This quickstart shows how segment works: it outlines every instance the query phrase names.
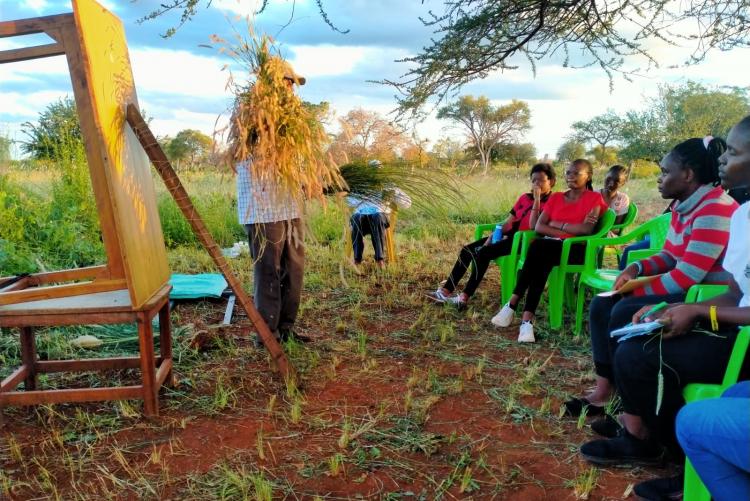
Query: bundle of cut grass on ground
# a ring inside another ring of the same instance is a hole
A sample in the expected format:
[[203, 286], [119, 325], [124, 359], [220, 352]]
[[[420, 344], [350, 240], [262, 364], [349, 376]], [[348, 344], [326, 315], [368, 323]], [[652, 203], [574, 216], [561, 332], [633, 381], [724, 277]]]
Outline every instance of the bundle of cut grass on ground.
[[326, 151], [327, 138], [323, 128], [312, 111], [308, 109], [285, 81], [293, 72], [290, 65], [275, 51], [269, 38], [265, 36], [257, 38], [250, 29], [250, 36], [246, 38], [238, 35], [236, 45], [231, 45], [218, 38], [214, 38], [214, 42], [223, 45], [222, 50], [230, 55], [241, 67], [247, 78], [243, 83], [231, 77], [229, 87], [235, 96], [229, 129], [227, 160], [233, 168], [249, 159], [252, 177], [258, 182], [272, 186], [277, 185], [286, 193], [300, 201], [314, 199], [324, 201], [323, 186], [345, 186], [337, 168]]

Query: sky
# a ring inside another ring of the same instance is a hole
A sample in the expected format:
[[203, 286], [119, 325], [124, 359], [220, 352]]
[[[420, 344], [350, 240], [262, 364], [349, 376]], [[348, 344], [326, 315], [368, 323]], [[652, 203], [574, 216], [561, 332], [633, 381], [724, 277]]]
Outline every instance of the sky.
[[[371, 81], [399, 78], [409, 67], [396, 61], [417, 53], [435, 35], [418, 18], [427, 16], [429, 8], [439, 12], [441, 2], [434, 0], [323, 0], [329, 19], [338, 27], [350, 30], [345, 35], [334, 31], [324, 23], [313, 0], [270, 0], [266, 11], [255, 19], [256, 32], [270, 34], [297, 71], [307, 78], [307, 84], [299, 89], [300, 97], [311, 102], [328, 101], [338, 117], [359, 106], [387, 116], [396, 106], [394, 89]], [[180, 21], [178, 11], [141, 23], [137, 21], [164, 0], [104, 0], [99, 2], [118, 16], [124, 24], [140, 106], [152, 118], [151, 127], [156, 136], [173, 135], [184, 128], [198, 129], [210, 135], [225, 118], [231, 95], [226, 86], [229, 75], [226, 66], [229, 61], [215, 48], [207, 47], [213, 34], [230, 40], [235, 31], [247, 31], [246, 16], [256, 10], [258, 0], [213, 0], [209, 8], [200, 7], [194, 19], [181, 27], [173, 37], [166, 39], [160, 35]], [[737, 49], [727, 52], [712, 52], [700, 66], [672, 67], [684, 60], [691, 48], [654, 45], [652, 49], [662, 65], [628, 81], [615, 76], [613, 89], [606, 74], [596, 67], [577, 69], [563, 67], [558, 57], [540, 62], [534, 73], [525, 61], [518, 61], [519, 69], [493, 73], [462, 88], [460, 94], [485, 95], [497, 106], [516, 98], [530, 103], [532, 128], [522, 140], [536, 145], [538, 156], [553, 155], [571, 131], [570, 124], [613, 110], [619, 113], [642, 108], [649, 98], [656, 96], [660, 84], [681, 84], [691, 80], [710, 85], [747, 86], [750, 82], [750, 49]], [[64, 56], [0, 65], [0, 134], [22, 141], [21, 123], [35, 120], [46, 105], [73, 93]], [[73, 8], [68, 0], [0, 0], [0, 21], [70, 12]], [[444, 136], [462, 141], [464, 133], [433, 116], [415, 127], [420, 138], [429, 140], [428, 147]], [[50, 43], [43, 35], [0, 39], [0, 50]]]

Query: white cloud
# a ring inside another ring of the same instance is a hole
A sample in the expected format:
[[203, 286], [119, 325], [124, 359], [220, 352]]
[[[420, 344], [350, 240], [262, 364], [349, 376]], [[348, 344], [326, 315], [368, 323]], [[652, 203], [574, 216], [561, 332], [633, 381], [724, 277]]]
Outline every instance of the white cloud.
[[300, 45], [292, 47], [294, 58], [290, 61], [297, 72], [307, 77], [328, 76], [342, 75], [351, 73], [359, 63], [369, 58], [376, 57], [379, 51], [373, 48], [350, 46], [337, 46], [325, 44], [327, 45], [308, 46]]
[[139, 93], [146, 92], [159, 92], [177, 94], [185, 96], [194, 96], [198, 99], [226, 95], [225, 87], [229, 76], [228, 71], [222, 71], [223, 63], [206, 49], [207, 56], [198, 55], [182, 50], [172, 50], [149, 48], [130, 48], [130, 57], [135, 81]]

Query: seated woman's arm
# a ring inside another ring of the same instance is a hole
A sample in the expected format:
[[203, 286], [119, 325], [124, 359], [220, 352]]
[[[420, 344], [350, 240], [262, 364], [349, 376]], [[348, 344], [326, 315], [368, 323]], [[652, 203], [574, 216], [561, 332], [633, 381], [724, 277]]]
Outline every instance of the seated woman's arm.
[[658, 266], [660, 257], [664, 252], [640, 262], [644, 275], [651, 275], [658, 274], [658, 268], [664, 271], [662, 275], [635, 291], [634, 295], [661, 295], [686, 292], [692, 285], [703, 283], [706, 279], [710, 272], [720, 269], [720, 260], [726, 248], [729, 238], [729, 229], [731, 212], [724, 211], [724, 213], [717, 212], [707, 213], [695, 218], [692, 227], [690, 238], [682, 259], [673, 261], [673, 265], [670, 270], [667, 266]]
[[710, 320], [710, 312], [711, 306], [716, 306], [716, 318], [722, 324], [731, 324], [739, 326], [750, 325], [750, 307], [743, 307], [737, 306], [743, 294], [735, 280], [731, 280], [729, 292], [699, 303], [686, 304], [682, 303], [672, 305], [662, 311], [647, 318], [640, 319], [640, 315], [646, 314], [648, 306], [640, 310], [634, 316], [634, 321], [651, 321], [660, 319], [669, 326], [664, 335], [665, 338], [677, 336], [688, 333], [699, 320]]
[[535, 231], [546, 236], [557, 237], [566, 237], [570, 235], [582, 236], [583, 235], [590, 235], [594, 230], [598, 221], [599, 215], [599, 207], [594, 207], [589, 213], [583, 223], [562, 223], [550, 220], [549, 216], [546, 212], [542, 212], [537, 221]]

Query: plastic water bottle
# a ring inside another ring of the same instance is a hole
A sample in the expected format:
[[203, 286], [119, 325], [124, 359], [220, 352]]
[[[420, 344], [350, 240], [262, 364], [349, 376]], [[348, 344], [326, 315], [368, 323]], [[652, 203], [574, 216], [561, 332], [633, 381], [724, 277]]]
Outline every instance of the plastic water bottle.
[[501, 224], [497, 224], [492, 234], [491, 243], [495, 244], [501, 241], [502, 237], [502, 226]]

